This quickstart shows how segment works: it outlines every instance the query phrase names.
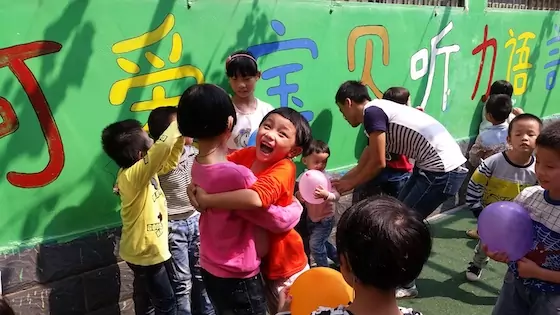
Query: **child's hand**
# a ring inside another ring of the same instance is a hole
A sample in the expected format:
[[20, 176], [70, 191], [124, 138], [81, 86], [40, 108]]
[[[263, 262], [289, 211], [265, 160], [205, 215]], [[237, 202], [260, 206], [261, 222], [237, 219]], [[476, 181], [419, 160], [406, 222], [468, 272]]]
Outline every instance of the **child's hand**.
[[529, 279], [530, 278], [534, 278], [539, 279], [541, 270], [541, 269], [543, 269], [530, 259], [524, 257], [517, 261], [517, 269], [520, 277], [523, 278]]
[[192, 183], [188, 185], [187, 191], [188, 196], [191, 204], [197, 211], [202, 212], [201, 208], [200, 207], [197, 194], [198, 190], [197, 186], [195, 184]]
[[279, 294], [278, 312], [289, 312], [291, 307], [292, 297], [289, 293], [290, 287], [285, 287]]
[[493, 260], [498, 262], [507, 263], [509, 260], [506, 253], [502, 252], [495, 252], [489, 251], [488, 247], [485, 245], [483, 245], [482, 248], [483, 250], [489, 258]]
[[517, 116], [524, 113], [523, 109], [522, 109], [518, 107], [514, 107], [512, 110], [512, 113], [516, 116]]
[[320, 199], [327, 199], [329, 195], [329, 191], [328, 191], [321, 186], [317, 186], [314, 192], [314, 197]]

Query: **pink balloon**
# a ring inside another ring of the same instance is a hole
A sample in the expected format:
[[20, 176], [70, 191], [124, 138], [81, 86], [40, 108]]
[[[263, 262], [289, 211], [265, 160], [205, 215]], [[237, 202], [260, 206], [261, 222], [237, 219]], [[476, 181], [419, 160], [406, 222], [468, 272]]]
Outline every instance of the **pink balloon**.
[[307, 170], [302, 176], [299, 182], [299, 191], [301, 195], [305, 201], [311, 204], [322, 204], [325, 200], [321, 198], [314, 198], [314, 192], [317, 187], [320, 186], [329, 191], [331, 190], [331, 185], [329, 180], [323, 172], [315, 170]]

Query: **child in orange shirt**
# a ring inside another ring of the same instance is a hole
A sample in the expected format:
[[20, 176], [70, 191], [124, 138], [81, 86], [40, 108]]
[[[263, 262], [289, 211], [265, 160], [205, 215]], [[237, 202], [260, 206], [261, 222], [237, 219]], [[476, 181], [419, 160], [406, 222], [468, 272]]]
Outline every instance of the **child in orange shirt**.
[[[259, 127], [256, 140], [256, 147], [249, 147], [236, 151], [228, 157], [230, 161], [250, 168], [258, 178], [251, 188], [216, 194], [208, 194], [199, 187], [193, 187], [190, 192], [198, 209], [215, 208], [240, 209], [265, 209], [273, 205], [281, 206], [290, 204], [293, 199], [296, 175], [296, 167], [291, 159], [297, 156], [310, 145], [312, 139], [311, 130], [308, 123], [303, 116], [291, 108], [281, 107], [270, 112], [264, 117]], [[277, 310], [279, 294], [282, 289], [291, 285], [301, 273], [309, 268], [301, 236], [293, 229], [285, 233], [277, 234], [269, 234], [269, 243], [268, 253], [262, 263], [261, 269], [266, 281], [268, 291], [267, 296], [270, 312], [274, 314]]]

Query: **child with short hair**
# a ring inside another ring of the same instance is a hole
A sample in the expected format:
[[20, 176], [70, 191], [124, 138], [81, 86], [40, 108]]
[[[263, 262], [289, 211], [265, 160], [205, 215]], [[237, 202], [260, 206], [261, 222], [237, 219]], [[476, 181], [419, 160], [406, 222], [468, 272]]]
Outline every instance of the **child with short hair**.
[[274, 109], [273, 106], [255, 97], [254, 92], [257, 81], [261, 78], [261, 73], [258, 69], [256, 58], [248, 51], [242, 49], [231, 54], [226, 60], [225, 66], [229, 84], [233, 92], [232, 100], [235, 107], [237, 122], [227, 143], [230, 152], [246, 147], [250, 144], [249, 141], [251, 137], [257, 130], [262, 120], [266, 114]]
[[[266, 314], [266, 303], [262, 279], [260, 273], [261, 258], [266, 250], [267, 240], [263, 229], [276, 233], [281, 233], [291, 230], [297, 223], [303, 209], [297, 200], [291, 201], [283, 207], [274, 205], [266, 206], [264, 211], [248, 211], [233, 204], [220, 207], [211, 206], [200, 215], [200, 261], [204, 282], [208, 293], [218, 314]], [[227, 141], [236, 122], [235, 110], [230, 97], [220, 87], [210, 84], [197, 84], [188, 88], [180, 98], [178, 109], [179, 128], [184, 135], [198, 139], [199, 151], [192, 168], [192, 181], [200, 190], [197, 195], [203, 190], [218, 196], [223, 192], [250, 188], [256, 179], [252, 172], [246, 167], [227, 161]], [[194, 195], [190, 200], [196, 206]], [[235, 207], [240, 210], [226, 211]]]
[[[421, 215], [393, 197], [380, 195], [372, 197], [352, 206], [344, 212], [338, 223], [336, 234], [336, 241], [340, 263], [340, 270], [346, 282], [354, 289], [355, 297], [351, 304], [333, 308], [321, 307], [312, 315], [327, 315], [331, 314], [344, 315], [422, 315], [418, 312], [411, 309], [398, 307], [395, 295], [396, 289], [409, 283], [418, 277], [430, 255], [432, 246], [432, 238], [428, 227]], [[289, 314], [290, 305], [289, 301], [281, 307], [279, 314]]]
[[[217, 194], [208, 194], [203, 190], [197, 188], [197, 194], [194, 198], [202, 209], [210, 207], [226, 207], [232, 209], [259, 209], [266, 208], [272, 205], [285, 205], [293, 201], [294, 190], [296, 175], [296, 167], [291, 159], [301, 154], [309, 145], [312, 139], [311, 130], [307, 121], [302, 115], [293, 109], [286, 107], [282, 107], [269, 112], [264, 118], [260, 125], [256, 140], [256, 147], [249, 147], [232, 153], [228, 158], [232, 162], [249, 167], [258, 178], [252, 186], [246, 189]], [[262, 271], [266, 280], [269, 308], [271, 312], [276, 311], [280, 291], [291, 284], [303, 272], [309, 268], [302, 238], [294, 229], [284, 233], [269, 234], [269, 252], [263, 261]], [[251, 215], [262, 211], [249, 211]]]
[[[533, 250], [516, 262], [510, 262], [498, 299], [492, 313], [493, 315], [516, 314], [557, 315], [560, 308], [560, 185], [560, 121], [556, 121], [544, 128], [536, 140], [536, 159], [535, 170], [540, 186], [525, 188], [513, 201], [524, 207], [530, 215], [533, 222], [534, 231]], [[488, 247], [483, 247], [491, 259], [501, 262], [508, 263], [508, 257], [505, 253], [488, 252]]]
[[[513, 87], [511, 83], [505, 80], [498, 80], [493, 82], [490, 88], [488, 98], [492, 95], [502, 94], [508, 96], [511, 100], [513, 93]], [[487, 109], [485, 104], [482, 113], [482, 121], [479, 127], [479, 134], [485, 130], [494, 125], [487, 119]], [[519, 114], [523, 113], [523, 110], [520, 108], [513, 108], [506, 121], [507, 121], [508, 125], [514, 117]], [[485, 95], [482, 97], [482, 101], [486, 103], [488, 99], [487, 99]]]
[[485, 106], [486, 112], [486, 119], [493, 124], [478, 135], [474, 144], [469, 151], [469, 163], [474, 167], [478, 167], [481, 161], [499, 152], [507, 150], [508, 146], [507, 140], [508, 134], [508, 128], [509, 124], [508, 119], [512, 111], [512, 105], [510, 96], [503, 94], [494, 94], [489, 96]]
[[[182, 153], [177, 167], [170, 170], [163, 170], [158, 173], [161, 187], [166, 197], [169, 223], [169, 246], [172, 256], [172, 262], [175, 267], [172, 271], [172, 284], [174, 288], [177, 301], [178, 315], [199, 314], [207, 315], [214, 314], [213, 308], [203, 283], [199, 262], [199, 247], [200, 243], [199, 228], [200, 213], [196, 211], [190, 202], [187, 192], [188, 186], [191, 182], [191, 168], [198, 150], [192, 146], [193, 138], [184, 137], [184, 144]], [[158, 139], [174, 120], [176, 122], [177, 107], [173, 106], [158, 107], [151, 111], [148, 120], [149, 135], [154, 139]]]
[[[296, 193], [296, 197], [305, 204], [307, 211], [307, 215], [306, 220], [309, 233], [309, 240], [310, 252], [317, 267], [329, 267], [328, 258], [338, 266], [338, 257], [336, 248], [329, 240], [334, 224], [334, 220], [335, 202], [340, 199], [340, 195], [334, 188], [330, 191], [320, 186], [315, 189], [315, 198], [320, 198], [326, 201], [319, 204], [312, 204], [307, 202], [301, 197], [300, 192]], [[303, 151], [302, 162], [306, 166], [306, 170], [316, 170], [324, 173], [330, 154], [330, 150], [327, 143], [320, 140], [313, 140], [308, 148]], [[304, 173], [295, 181], [299, 182]]]
[[101, 136], [103, 151], [120, 167], [117, 177], [117, 185], [121, 202], [122, 231], [119, 249], [120, 256], [128, 265], [134, 273], [133, 294], [136, 314], [146, 314], [154, 311], [159, 314], [177, 314], [176, 300], [171, 282], [172, 265], [168, 242], [168, 216], [165, 196], [161, 188], [157, 173], [161, 170], [170, 170], [177, 166], [183, 147], [183, 139], [177, 128], [177, 123], [173, 121], [155, 142], [150, 138], [139, 121], [130, 119], [111, 124], [104, 129]]
[[[541, 119], [531, 114], [522, 114], [515, 117], [509, 125], [507, 139], [510, 148], [506, 151], [497, 153], [482, 161], [480, 165], [471, 178], [467, 189], [466, 203], [477, 219], [482, 211], [482, 209], [492, 203], [500, 201], [512, 201], [524, 188], [538, 184], [535, 172], [535, 159], [533, 155], [536, 139], [540, 132], [542, 125]], [[466, 278], [471, 281], [478, 281], [484, 268], [488, 262], [488, 258], [482, 250], [480, 240], [475, 248], [473, 258], [466, 271]]]
[[[375, 177], [369, 181], [360, 185], [353, 190], [352, 203], [356, 203], [363, 199], [375, 194], [380, 190], [381, 192], [394, 197], [397, 197], [406, 182], [410, 176], [413, 166], [405, 155], [386, 152], [386, 167]], [[389, 100], [398, 104], [410, 106], [410, 92], [405, 87], [390, 87], [383, 95], [383, 99]], [[368, 136], [366, 131], [366, 138]]]

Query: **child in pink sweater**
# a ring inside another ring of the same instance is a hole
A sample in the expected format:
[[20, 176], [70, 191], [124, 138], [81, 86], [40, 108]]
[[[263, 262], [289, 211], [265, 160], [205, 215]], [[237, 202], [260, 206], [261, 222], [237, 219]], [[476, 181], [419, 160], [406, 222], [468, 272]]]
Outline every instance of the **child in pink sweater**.
[[[296, 225], [302, 211], [301, 205], [296, 200], [287, 207], [271, 206], [267, 211], [257, 211], [214, 209], [209, 209], [202, 213], [200, 220], [200, 260], [205, 286], [218, 314], [266, 314], [267, 307], [264, 294], [263, 281], [260, 274], [260, 259], [266, 252], [267, 240], [265, 230], [275, 233], [286, 232]], [[229, 95], [222, 89], [212, 84], [201, 84], [189, 87], [183, 94], [179, 102], [177, 119], [181, 133], [185, 136], [196, 138], [199, 146], [199, 153], [192, 167], [192, 182], [211, 194], [249, 188], [257, 179], [248, 168], [228, 161], [226, 143], [236, 122], [235, 110]]]

